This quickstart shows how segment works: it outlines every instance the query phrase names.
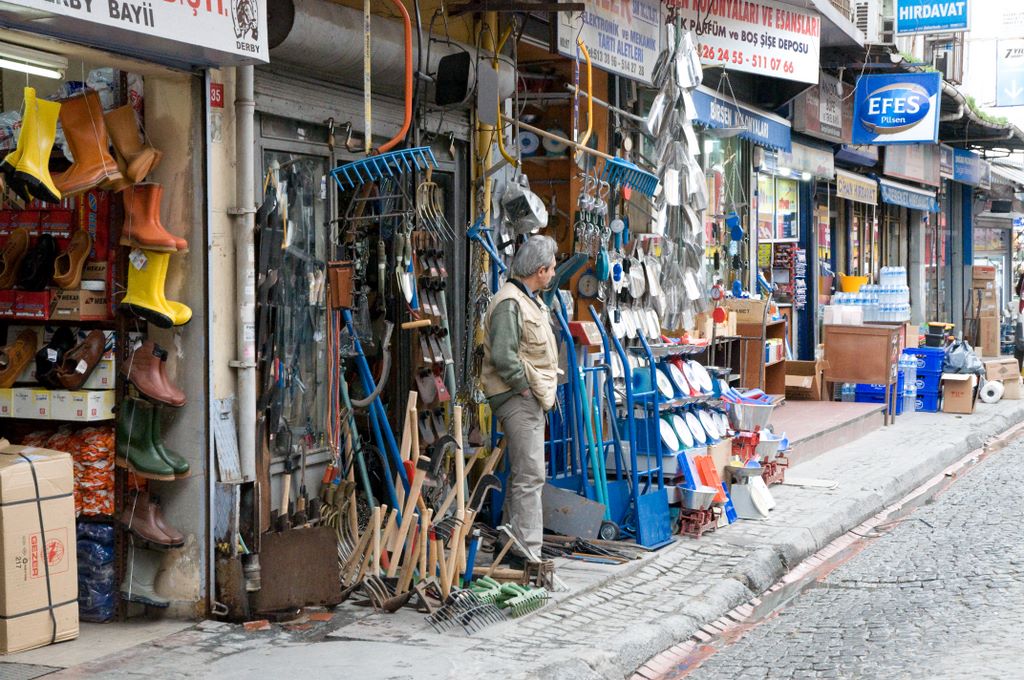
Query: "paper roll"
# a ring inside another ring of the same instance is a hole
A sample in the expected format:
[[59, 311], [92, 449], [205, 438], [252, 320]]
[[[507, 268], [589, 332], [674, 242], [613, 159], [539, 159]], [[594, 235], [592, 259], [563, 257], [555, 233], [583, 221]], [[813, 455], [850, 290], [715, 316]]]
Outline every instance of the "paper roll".
[[1002, 382], [998, 381], [989, 381], [984, 384], [980, 391], [980, 397], [983, 402], [989, 404], [997, 403], [1002, 397], [1004, 393], [1004, 386]]
[[527, 131], [521, 131], [518, 140], [518, 145], [523, 156], [532, 156], [538, 153], [540, 146], [540, 138], [534, 133]]
[[[541, 143], [547, 155], [556, 156], [564, 156], [569, 146], [564, 142], [555, 140], [548, 138], [544, 138]], [[548, 132], [561, 137], [565, 137], [565, 133], [561, 129], [555, 128], [549, 128]]]

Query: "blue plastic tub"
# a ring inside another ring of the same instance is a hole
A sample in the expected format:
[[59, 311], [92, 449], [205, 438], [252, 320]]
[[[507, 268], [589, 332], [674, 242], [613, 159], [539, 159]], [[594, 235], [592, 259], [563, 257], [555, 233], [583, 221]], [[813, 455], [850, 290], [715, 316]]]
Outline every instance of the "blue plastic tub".
[[903, 354], [915, 356], [917, 363], [917, 371], [919, 375], [923, 372], [935, 373], [934, 372], [942, 373], [945, 354], [943, 348], [920, 347], [918, 348], [908, 348], [903, 350]]
[[941, 372], [927, 372], [923, 373], [918, 373], [915, 385], [918, 393], [925, 392], [929, 392], [938, 393], [940, 388], [941, 376]]
[[916, 411], [921, 412], [929, 412], [934, 413], [939, 411], [939, 394], [929, 392], [927, 393], [919, 393], [916, 400]]
[[[880, 403], [884, 396], [886, 386], [878, 384], [857, 384], [856, 391], [856, 395], [868, 395], [877, 396]], [[905, 390], [905, 382], [903, 373], [900, 372], [897, 383], [896, 392], [902, 394]]]

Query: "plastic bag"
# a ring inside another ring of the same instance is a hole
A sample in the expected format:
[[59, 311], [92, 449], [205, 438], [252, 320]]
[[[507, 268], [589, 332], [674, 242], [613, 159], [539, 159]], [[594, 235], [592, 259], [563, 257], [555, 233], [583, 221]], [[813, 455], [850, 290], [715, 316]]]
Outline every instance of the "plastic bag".
[[83, 566], [91, 570], [101, 568], [112, 563], [114, 559], [114, 547], [111, 545], [104, 545], [88, 540], [79, 540], [77, 543], [77, 555], [79, 562], [81, 573]]
[[115, 528], [112, 524], [93, 522], [79, 522], [77, 526], [76, 532], [78, 540], [89, 540], [107, 546], [113, 546], [115, 537]]
[[975, 374], [982, 378], [985, 374], [984, 365], [974, 351], [970, 344], [962, 340], [956, 340], [946, 350], [943, 372], [962, 374]]

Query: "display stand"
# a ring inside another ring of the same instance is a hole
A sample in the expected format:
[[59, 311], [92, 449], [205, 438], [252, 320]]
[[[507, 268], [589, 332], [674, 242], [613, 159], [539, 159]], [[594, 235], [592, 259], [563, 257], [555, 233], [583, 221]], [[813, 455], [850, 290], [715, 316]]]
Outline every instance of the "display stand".
[[897, 384], [900, 347], [900, 327], [876, 325], [824, 325], [825, 358], [828, 363], [824, 377], [830, 394], [833, 390], [832, 383], [843, 382], [885, 385], [885, 425], [895, 423], [895, 412], [890, 406], [892, 396]]
[[773, 395], [785, 395], [786, 361], [784, 357], [770, 361], [765, 360], [765, 347], [768, 340], [778, 339], [785, 343], [786, 329], [786, 321], [781, 319], [760, 324], [738, 324], [737, 328], [742, 340], [744, 358], [741, 382], [744, 387], [755, 387]]

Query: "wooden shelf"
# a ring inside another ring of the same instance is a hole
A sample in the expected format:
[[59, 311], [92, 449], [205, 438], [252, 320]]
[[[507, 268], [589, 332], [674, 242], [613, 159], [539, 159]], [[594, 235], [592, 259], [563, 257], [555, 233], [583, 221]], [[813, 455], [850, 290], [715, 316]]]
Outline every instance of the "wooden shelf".
[[770, 394], [785, 394], [785, 358], [770, 362], [764, 362], [765, 342], [771, 339], [779, 339], [785, 341], [786, 323], [784, 319], [767, 321], [762, 329], [761, 323], [737, 323], [737, 333], [745, 338], [742, 342], [744, 359], [741, 382], [742, 387], [757, 387]]

